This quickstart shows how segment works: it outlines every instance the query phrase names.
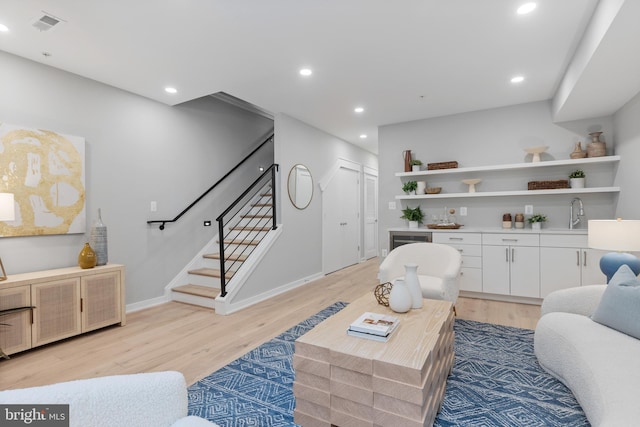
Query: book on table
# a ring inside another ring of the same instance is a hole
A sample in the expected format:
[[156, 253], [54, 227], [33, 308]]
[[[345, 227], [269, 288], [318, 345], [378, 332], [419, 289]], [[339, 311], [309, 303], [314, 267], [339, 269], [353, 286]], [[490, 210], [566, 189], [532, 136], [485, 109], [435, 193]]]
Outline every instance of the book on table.
[[366, 337], [369, 335], [381, 337], [387, 337], [395, 330], [399, 323], [399, 319], [394, 316], [369, 312], [366, 312], [349, 325], [348, 332], [353, 332], [361, 334], [367, 334], [363, 337]]
[[387, 342], [390, 337], [392, 333], [390, 333], [387, 335], [379, 335], [362, 332], [354, 331], [348, 328], [347, 333], [348, 335], [360, 338], [363, 338], [371, 340], [383, 342]]

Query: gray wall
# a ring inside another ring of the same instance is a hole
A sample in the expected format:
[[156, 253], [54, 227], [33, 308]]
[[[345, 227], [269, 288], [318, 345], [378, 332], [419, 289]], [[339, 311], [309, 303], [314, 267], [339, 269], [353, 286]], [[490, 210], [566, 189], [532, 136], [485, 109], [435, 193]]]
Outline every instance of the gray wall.
[[638, 161], [640, 157], [640, 92], [614, 115], [614, 121], [616, 133], [616, 152], [621, 155], [621, 159], [617, 177], [616, 185], [621, 186], [624, 190], [621, 196], [617, 207], [616, 216], [626, 219], [640, 219], [640, 203], [637, 197], [640, 180], [640, 170], [638, 167]]
[[[524, 148], [545, 145], [550, 147], [542, 160], [568, 159], [576, 141], [582, 141], [583, 149], [590, 140], [588, 133], [597, 130], [603, 131], [609, 154], [614, 154], [613, 117], [607, 117], [557, 124], [552, 122], [550, 102], [543, 101], [507, 107], [383, 126], [379, 128], [380, 186], [379, 229], [381, 248], [388, 246], [385, 238], [388, 228], [406, 226], [406, 221], [400, 219], [401, 210], [407, 203], [398, 201], [396, 210], [388, 210], [388, 202], [395, 201], [395, 196], [402, 194], [402, 180], [393, 174], [403, 171], [402, 150], [410, 149], [415, 157], [426, 163], [457, 160], [460, 167], [509, 164], [531, 161], [531, 156], [524, 153]], [[548, 196], [472, 198], [462, 199], [436, 199], [419, 203], [427, 214], [439, 214], [445, 207], [458, 209], [466, 205], [469, 215], [457, 219], [468, 227], [500, 227], [503, 212], [523, 212], [525, 203], [534, 205], [534, 211], [548, 214], [548, 227], [567, 227], [571, 195]], [[559, 171], [527, 171], [526, 175], [503, 172], [482, 175], [483, 183], [478, 185], [478, 191], [494, 189], [525, 189], [528, 180], [567, 179], [568, 169]], [[583, 198], [588, 218], [610, 217], [615, 213], [612, 203], [617, 197], [585, 194]], [[446, 182], [450, 192], [463, 192], [467, 189], [459, 180], [472, 177], [456, 175], [447, 179], [459, 182]], [[608, 177], [594, 170], [592, 176], [586, 169], [589, 185], [594, 186], [599, 181], [607, 181]], [[427, 177], [427, 186], [441, 186], [438, 177]], [[411, 208], [418, 203], [410, 202]], [[515, 182], [519, 187], [513, 188]]]
[[[203, 219], [214, 220], [226, 201], [232, 197], [229, 186], [207, 198], [202, 205], [163, 231], [147, 225], [146, 220], [172, 218], [252, 150], [273, 125], [272, 121], [208, 97], [172, 107], [87, 79], [5, 53], [0, 51], [0, 121], [80, 136], [86, 138], [86, 168], [87, 222], [89, 227], [96, 218], [99, 207], [109, 231], [109, 262], [125, 264], [127, 272], [127, 304], [162, 296], [164, 287], [216, 233], [216, 227], [202, 228]], [[77, 265], [77, 256], [89, 233], [82, 235], [43, 236], [0, 238], [0, 254], [8, 274]], [[251, 170], [234, 178], [231, 188], [253, 179], [258, 173], [255, 163]], [[273, 158], [273, 149], [264, 152], [258, 163], [270, 164]], [[153, 200], [157, 201], [159, 211], [150, 214], [149, 204]]]
[[[322, 274], [322, 195], [317, 183], [335, 166], [337, 159], [344, 159], [378, 170], [378, 158], [373, 154], [286, 115], [280, 114], [275, 119], [276, 142], [275, 153], [276, 162], [280, 165], [280, 220], [283, 224], [282, 235], [238, 295], [237, 300], [284, 285], [293, 284]], [[296, 209], [289, 200], [287, 192], [287, 179], [289, 171], [294, 165], [299, 163], [307, 166], [313, 177], [314, 193], [309, 207], [303, 210]]]

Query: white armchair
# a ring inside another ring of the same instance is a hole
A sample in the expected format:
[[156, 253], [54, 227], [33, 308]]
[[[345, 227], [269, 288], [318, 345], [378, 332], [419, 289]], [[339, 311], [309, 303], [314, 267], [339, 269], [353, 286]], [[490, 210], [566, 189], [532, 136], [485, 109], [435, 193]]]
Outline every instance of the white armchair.
[[59, 383], [38, 387], [0, 391], [0, 404], [38, 405], [43, 404], [69, 404], [70, 427], [217, 427], [217, 425], [197, 416], [187, 416], [187, 388], [184, 377], [179, 371], [158, 372], [100, 377]]
[[378, 278], [380, 283], [391, 282], [396, 279], [404, 277], [406, 264], [418, 264], [417, 272], [424, 298], [450, 301], [455, 305], [459, 292], [459, 277], [461, 265], [461, 256], [459, 251], [448, 245], [433, 243], [413, 243], [400, 246], [391, 251], [380, 265]]

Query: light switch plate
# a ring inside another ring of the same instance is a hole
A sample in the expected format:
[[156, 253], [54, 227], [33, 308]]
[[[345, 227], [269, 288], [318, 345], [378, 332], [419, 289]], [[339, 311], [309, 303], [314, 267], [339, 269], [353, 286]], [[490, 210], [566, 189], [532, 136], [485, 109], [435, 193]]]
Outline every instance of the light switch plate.
[[150, 204], [150, 211], [152, 212], [156, 212], [157, 210], [157, 202], [155, 201], [151, 201]]
[[463, 216], [467, 216], [467, 207], [461, 207], [460, 210], [460, 215]]
[[396, 204], [396, 202], [394, 201], [388, 203], [388, 209], [391, 210], [395, 210], [397, 209]]
[[525, 205], [525, 214], [533, 214], [533, 205]]

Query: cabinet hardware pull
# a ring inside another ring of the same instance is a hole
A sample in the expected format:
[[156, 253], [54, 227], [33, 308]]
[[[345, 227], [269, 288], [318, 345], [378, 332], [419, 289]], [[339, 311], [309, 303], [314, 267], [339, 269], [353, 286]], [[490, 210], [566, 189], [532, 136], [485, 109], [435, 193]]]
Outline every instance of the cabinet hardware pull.
[[509, 249], [507, 248], [505, 248], [506, 260], [507, 264], [509, 261]]
[[515, 250], [513, 247], [511, 250], [511, 258], [512, 258], [511, 260], [512, 264], [515, 260]]
[[502, 241], [505, 242], [516, 242], [519, 240], [517, 239], [507, 239], [503, 238]]
[[464, 239], [460, 237], [449, 237], [449, 240], [454, 240], [461, 241]]
[[582, 253], [584, 254], [583, 263], [584, 266], [587, 266], [587, 254], [586, 250]]
[[576, 251], [577, 259], [577, 264], [575, 265], [580, 266], [580, 251], [578, 250]]

